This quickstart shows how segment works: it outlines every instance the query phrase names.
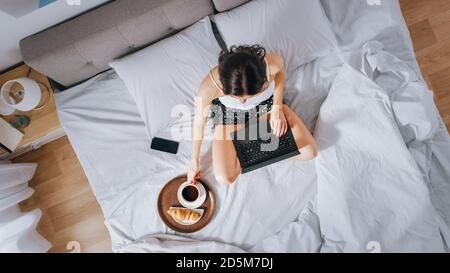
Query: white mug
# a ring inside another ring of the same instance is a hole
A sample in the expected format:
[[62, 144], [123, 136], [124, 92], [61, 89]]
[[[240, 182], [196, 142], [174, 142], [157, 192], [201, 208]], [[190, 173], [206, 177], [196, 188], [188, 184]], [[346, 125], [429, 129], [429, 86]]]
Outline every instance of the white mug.
[[[177, 194], [178, 199], [182, 206], [183, 206], [190, 209], [196, 209], [200, 207], [206, 200], [206, 190], [204, 186], [200, 183], [198, 183], [194, 185], [187, 181], [187, 182], [182, 183], [179, 188]], [[184, 190], [189, 187], [191, 187], [197, 191], [192, 193], [196, 196], [195, 200], [187, 200], [185, 196], [184, 195]]]

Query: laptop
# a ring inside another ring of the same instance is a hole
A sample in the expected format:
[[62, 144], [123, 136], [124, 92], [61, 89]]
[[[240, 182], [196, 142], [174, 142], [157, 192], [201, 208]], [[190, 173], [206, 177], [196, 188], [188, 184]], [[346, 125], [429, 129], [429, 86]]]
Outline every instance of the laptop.
[[300, 155], [300, 154], [290, 127], [285, 134], [279, 138], [272, 134], [269, 121], [265, 122], [253, 122], [232, 134], [232, 140], [236, 150], [242, 169], [242, 174], [247, 173], [255, 170], [278, 162], [292, 157]]

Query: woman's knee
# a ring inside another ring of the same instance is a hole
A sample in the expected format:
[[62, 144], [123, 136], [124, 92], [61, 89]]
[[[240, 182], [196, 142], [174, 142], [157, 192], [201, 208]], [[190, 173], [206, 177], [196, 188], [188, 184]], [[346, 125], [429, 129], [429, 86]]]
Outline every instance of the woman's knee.
[[223, 172], [225, 173], [215, 173], [215, 177], [218, 183], [225, 186], [230, 186], [235, 183], [236, 179], [237, 179], [238, 175], [235, 175], [227, 173]]
[[289, 124], [294, 123], [295, 121], [296, 113], [288, 106], [284, 104], [282, 107], [282, 110], [285, 116], [285, 117]]

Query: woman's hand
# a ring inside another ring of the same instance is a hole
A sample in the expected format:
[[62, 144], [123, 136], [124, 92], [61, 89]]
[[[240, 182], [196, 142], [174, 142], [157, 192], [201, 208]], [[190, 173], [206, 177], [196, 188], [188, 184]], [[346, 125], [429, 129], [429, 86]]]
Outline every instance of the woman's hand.
[[282, 136], [287, 132], [288, 126], [286, 118], [282, 110], [282, 107], [273, 105], [273, 108], [270, 113], [271, 113], [270, 118], [270, 123], [272, 130], [273, 134], [278, 137]]
[[198, 179], [200, 178], [202, 174], [200, 170], [200, 165], [197, 161], [193, 161], [192, 165], [191, 166], [188, 171], [188, 182], [190, 182], [192, 184], [196, 184]]

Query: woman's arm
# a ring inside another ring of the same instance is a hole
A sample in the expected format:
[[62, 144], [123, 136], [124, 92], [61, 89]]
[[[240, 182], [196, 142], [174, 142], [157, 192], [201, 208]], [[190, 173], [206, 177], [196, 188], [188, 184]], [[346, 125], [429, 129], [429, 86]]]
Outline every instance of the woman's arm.
[[269, 69], [271, 74], [274, 75], [275, 88], [274, 92], [273, 109], [271, 112], [271, 125], [275, 135], [280, 136], [284, 135], [287, 131], [287, 122], [282, 110], [283, 104], [285, 75], [284, 62], [281, 56], [277, 54], [273, 53], [269, 53], [266, 57], [269, 63]]
[[207, 121], [208, 115], [211, 105], [211, 101], [217, 96], [217, 92], [216, 87], [212, 86], [210, 78], [206, 77], [200, 86], [195, 102], [195, 114], [192, 131], [192, 144], [193, 142], [192, 164], [191, 168], [188, 173], [188, 180], [193, 183], [201, 176], [200, 169], [200, 154], [202, 143], [203, 142], [205, 125]]
[[283, 103], [284, 92], [284, 88], [285, 76], [286, 76], [284, 66], [284, 62], [281, 56], [277, 54], [273, 53], [268, 53], [267, 57], [269, 64], [269, 69], [271, 73], [274, 77], [275, 86], [274, 95], [274, 105], [279, 106], [277, 107], [282, 107]]

